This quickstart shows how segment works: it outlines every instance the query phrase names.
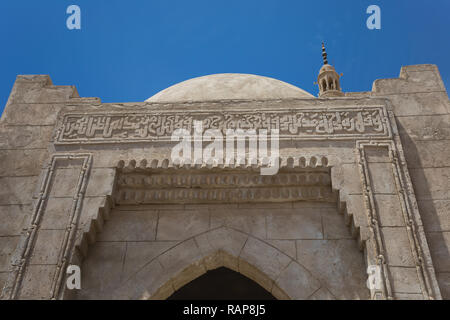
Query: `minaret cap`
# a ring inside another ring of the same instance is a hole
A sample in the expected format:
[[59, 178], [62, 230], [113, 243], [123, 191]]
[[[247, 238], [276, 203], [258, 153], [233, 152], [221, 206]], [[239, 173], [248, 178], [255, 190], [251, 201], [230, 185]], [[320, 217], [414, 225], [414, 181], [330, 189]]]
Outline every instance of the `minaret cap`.
[[340, 77], [333, 66], [328, 64], [327, 54], [325, 48], [324, 42], [322, 42], [322, 49], [323, 65], [319, 72], [317, 83], [319, 86], [319, 97], [336, 97], [345, 96], [341, 89], [340, 84]]

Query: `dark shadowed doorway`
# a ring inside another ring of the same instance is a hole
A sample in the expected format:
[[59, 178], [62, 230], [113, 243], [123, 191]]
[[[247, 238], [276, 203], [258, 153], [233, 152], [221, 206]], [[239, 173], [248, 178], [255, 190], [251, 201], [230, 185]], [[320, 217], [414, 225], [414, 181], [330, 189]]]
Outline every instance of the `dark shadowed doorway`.
[[223, 267], [209, 271], [203, 275], [192, 281], [181, 288], [171, 295], [167, 300], [249, 300], [253, 299], [258, 300], [275, 300], [274, 296], [258, 284], [250, 279], [236, 272], [224, 267]]

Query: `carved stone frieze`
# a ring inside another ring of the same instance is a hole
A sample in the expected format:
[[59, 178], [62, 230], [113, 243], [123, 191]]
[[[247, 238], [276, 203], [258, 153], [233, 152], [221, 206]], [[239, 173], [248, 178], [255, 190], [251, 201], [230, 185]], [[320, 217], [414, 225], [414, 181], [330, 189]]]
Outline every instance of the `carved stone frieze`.
[[140, 142], [145, 141], [169, 141], [174, 130], [182, 128], [191, 131], [194, 120], [202, 121], [204, 129], [218, 129], [225, 135], [227, 130], [244, 129], [242, 130], [279, 129], [280, 139], [345, 139], [362, 137], [379, 138], [387, 138], [391, 136], [391, 131], [385, 106], [358, 108], [351, 107], [343, 108], [326, 108], [291, 110], [279, 110], [259, 112], [244, 111], [210, 112], [192, 112], [188, 113], [176, 112], [138, 112], [116, 113], [112, 112], [104, 113], [68, 113], [63, 116], [56, 139], [55, 144]]
[[147, 161], [142, 161], [140, 166], [136, 168], [136, 160], [131, 160], [126, 166], [123, 161], [118, 164], [118, 171], [117, 186], [119, 191], [116, 200], [118, 204], [165, 203], [210, 202], [272, 202], [305, 200], [318, 201], [336, 201], [336, 196], [331, 187], [330, 169], [326, 158], [322, 157], [318, 163], [317, 157], [312, 157], [307, 160], [290, 158], [282, 163], [279, 174], [271, 176], [260, 175], [258, 170], [251, 166], [212, 168], [205, 167], [193, 168], [189, 166], [174, 166], [163, 168], [152, 161], [153, 166], [146, 166]]

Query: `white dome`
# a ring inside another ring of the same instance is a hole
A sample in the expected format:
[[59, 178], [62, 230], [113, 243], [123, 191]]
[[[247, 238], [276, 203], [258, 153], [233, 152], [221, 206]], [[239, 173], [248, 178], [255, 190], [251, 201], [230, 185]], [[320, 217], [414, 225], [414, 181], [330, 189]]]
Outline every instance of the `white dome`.
[[227, 73], [223, 74], [214, 74], [191, 79], [181, 82], [163, 90], [146, 100], [148, 102], [170, 102], [193, 101], [206, 101], [217, 100], [240, 99], [258, 100], [271, 99], [304, 98], [314, 98], [314, 96], [299, 88], [282, 81], [266, 77], [248, 74], [240, 74]]

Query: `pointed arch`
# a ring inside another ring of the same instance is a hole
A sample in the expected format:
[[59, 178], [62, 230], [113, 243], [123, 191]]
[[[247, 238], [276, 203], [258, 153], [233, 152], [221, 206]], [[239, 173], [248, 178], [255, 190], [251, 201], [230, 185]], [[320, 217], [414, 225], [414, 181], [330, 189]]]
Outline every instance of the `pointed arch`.
[[296, 261], [268, 243], [245, 233], [226, 227], [220, 227], [181, 242], [150, 261], [127, 279], [116, 289], [113, 295], [115, 299], [166, 299], [176, 291], [188, 283], [204, 274], [209, 270], [225, 267], [237, 272], [254, 281], [265, 289], [278, 299], [307, 299], [322, 287], [320, 281], [314, 277], [312, 273]]
[[220, 267], [213, 270], [209, 270], [203, 275], [193, 280], [173, 293], [167, 300], [203, 300], [207, 299], [218, 300], [272, 300], [276, 299], [272, 294], [260, 286], [259, 284], [237, 272], [225, 267]]

